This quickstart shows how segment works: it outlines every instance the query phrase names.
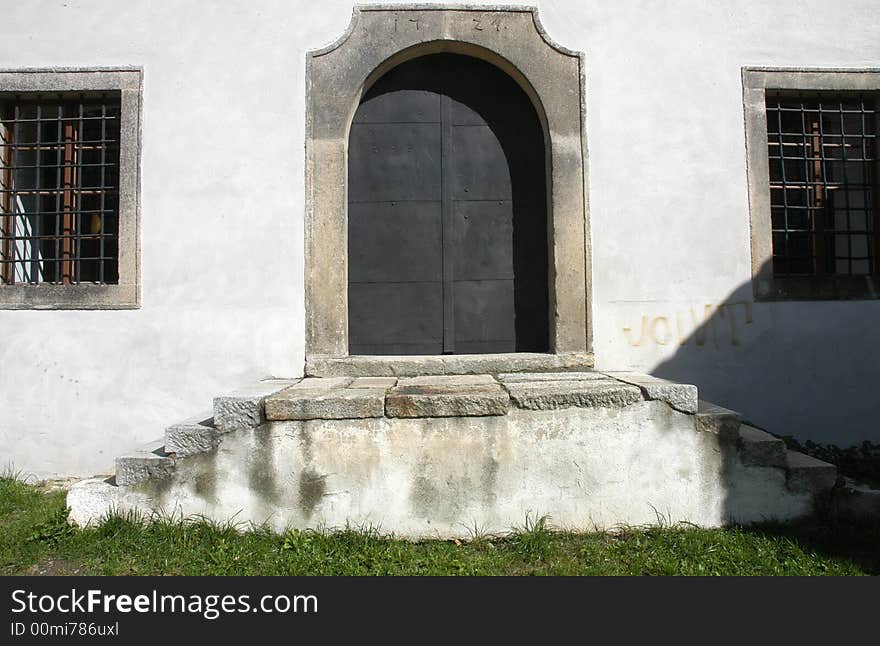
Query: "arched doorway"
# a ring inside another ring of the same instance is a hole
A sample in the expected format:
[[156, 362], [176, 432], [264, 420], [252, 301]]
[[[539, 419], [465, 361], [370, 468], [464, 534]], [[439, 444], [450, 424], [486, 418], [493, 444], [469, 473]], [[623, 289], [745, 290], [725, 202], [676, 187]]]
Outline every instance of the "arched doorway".
[[444, 52], [416, 58], [391, 69], [366, 92], [353, 118], [348, 145], [348, 318], [349, 354], [377, 355], [524, 352], [546, 352], [549, 346], [547, 200], [544, 134], [531, 100], [507, 74], [483, 60]]

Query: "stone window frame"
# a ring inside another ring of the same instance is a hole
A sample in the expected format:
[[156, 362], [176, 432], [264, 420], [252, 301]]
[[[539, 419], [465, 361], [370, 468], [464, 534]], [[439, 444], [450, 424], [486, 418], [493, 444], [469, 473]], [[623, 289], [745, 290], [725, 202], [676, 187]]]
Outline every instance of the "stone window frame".
[[15, 284], [0, 286], [0, 310], [64, 310], [69, 309], [92, 310], [137, 309], [141, 305], [140, 272], [140, 180], [141, 123], [143, 68], [127, 67], [115, 68], [50, 68], [0, 69], [0, 93], [32, 93], [120, 92], [120, 115], [118, 235], [118, 283], [65, 285], [45, 284]]
[[880, 286], [873, 275], [857, 276], [834, 275], [812, 276], [774, 276], [772, 268], [772, 240], [766, 110], [766, 91], [841, 92], [856, 91], [880, 93], [880, 69], [743, 67], [742, 72], [745, 132], [746, 138], [746, 166], [748, 179], [752, 286], [755, 299], [759, 301], [790, 300], [847, 300], [880, 298]]
[[327, 358], [348, 358], [347, 235], [347, 149], [350, 124], [364, 92], [390, 68], [419, 56], [440, 52], [465, 54], [486, 60], [506, 72], [524, 89], [535, 106], [545, 135], [548, 195], [550, 355], [577, 357], [581, 364], [592, 364], [591, 255], [588, 201], [584, 55], [561, 47], [550, 39], [542, 27], [535, 7], [415, 5], [356, 5], [348, 30], [333, 44], [306, 54], [306, 180], [305, 259], [306, 363]]

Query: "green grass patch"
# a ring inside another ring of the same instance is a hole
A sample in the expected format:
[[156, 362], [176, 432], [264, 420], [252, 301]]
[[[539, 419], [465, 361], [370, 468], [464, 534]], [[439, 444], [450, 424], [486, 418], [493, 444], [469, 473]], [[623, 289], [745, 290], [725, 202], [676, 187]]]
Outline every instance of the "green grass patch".
[[264, 528], [246, 528], [203, 521], [161, 520], [145, 523], [135, 518], [112, 517], [96, 528], [76, 529], [67, 524], [63, 492], [43, 493], [36, 487], [8, 477], [0, 479], [0, 574], [181, 575], [855, 575], [880, 573], [880, 528], [825, 523], [817, 519], [795, 525], [707, 530], [689, 526], [623, 529], [613, 532], [582, 534], [551, 531], [542, 520], [530, 522], [505, 538], [480, 537], [469, 541], [427, 541], [416, 543], [380, 536], [377, 532], [363, 529], [331, 532], [290, 531], [280, 536]]

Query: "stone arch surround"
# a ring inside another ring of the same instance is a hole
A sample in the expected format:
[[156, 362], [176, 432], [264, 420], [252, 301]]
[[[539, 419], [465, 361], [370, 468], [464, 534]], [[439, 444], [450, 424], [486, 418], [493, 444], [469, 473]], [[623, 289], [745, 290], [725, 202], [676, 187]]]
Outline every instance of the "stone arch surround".
[[365, 91], [388, 70], [412, 58], [436, 52], [460, 53], [487, 60], [509, 74], [533, 100], [544, 130], [547, 162], [550, 352], [554, 354], [588, 355], [592, 348], [590, 307], [591, 297], [591, 254], [586, 173], [586, 139], [584, 129], [584, 55], [559, 47], [546, 36], [534, 8], [490, 7], [396, 6], [356, 6], [348, 31], [337, 42], [307, 55], [305, 286], [307, 364], [323, 358], [342, 358], [348, 355], [347, 242], [347, 151], [350, 123]]

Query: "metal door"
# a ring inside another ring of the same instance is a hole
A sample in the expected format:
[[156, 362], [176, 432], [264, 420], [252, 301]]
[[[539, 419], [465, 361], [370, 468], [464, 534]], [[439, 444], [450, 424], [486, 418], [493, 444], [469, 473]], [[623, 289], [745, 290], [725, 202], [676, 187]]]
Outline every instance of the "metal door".
[[548, 347], [547, 232], [544, 145], [542, 131], [530, 99], [508, 75], [484, 61], [460, 55], [440, 54], [419, 58], [392, 69], [367, 92], [354, 117], [349, 140], [348, 250], [349, 353], [378, 355], [546, 351]]

